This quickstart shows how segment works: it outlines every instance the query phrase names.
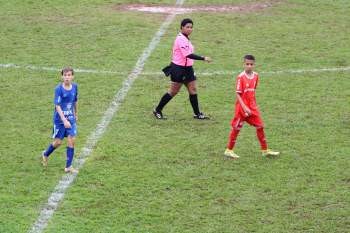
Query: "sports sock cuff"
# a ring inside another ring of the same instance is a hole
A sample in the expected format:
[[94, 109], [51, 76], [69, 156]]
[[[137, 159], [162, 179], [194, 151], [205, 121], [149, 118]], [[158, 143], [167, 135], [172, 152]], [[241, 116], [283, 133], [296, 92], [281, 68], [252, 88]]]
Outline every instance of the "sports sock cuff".
[[56, 148], [55, 148], [51, 143], [46, 150], [45, 149], [44, 156], [48, 157]]
[[70, 147], [67, 147], [67, 152], [66, 150], [67, 157], [66, 164], [66, 168], [70, 167], [73, 161], [74, 153], [74, 148]]

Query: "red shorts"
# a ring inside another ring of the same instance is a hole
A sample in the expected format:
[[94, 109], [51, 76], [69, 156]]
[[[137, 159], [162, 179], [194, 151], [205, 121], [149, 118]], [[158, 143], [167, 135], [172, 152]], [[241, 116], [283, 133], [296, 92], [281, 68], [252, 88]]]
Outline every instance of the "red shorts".
[[232, 127], [238, 130], [240, 130], [245, 122], [246, 122], [251, 125], [255, 127], [260, 128], [264, 127], [264, 125], [261, 117], [260, 114], [255, 115], [255, 114], [252, 115], [248, 117], [243, 117], [239, 114], [236, 114], [234, 118], [231, 121], [231, 123]]

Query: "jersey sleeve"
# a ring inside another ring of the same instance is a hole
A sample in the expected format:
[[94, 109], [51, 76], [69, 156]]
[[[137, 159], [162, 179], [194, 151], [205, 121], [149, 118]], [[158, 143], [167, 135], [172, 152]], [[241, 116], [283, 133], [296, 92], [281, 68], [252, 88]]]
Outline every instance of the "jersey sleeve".
[[238, 76], [236, 80], [236, 93], [243, 93], [243, 84], [242, 77]]
[[182, 55], [185, 57], [186, 57], [191, 54], [192, 54], [191, 47], [190, 49], [189, 42], [184, 38], [179, 37], [177, 40], [177, 43]]
[[62, 93], [59, 87], [56, 87], [55, 91], [54, 100], [54, 104], [56, 105], [60, 105], [62, 101]]
[[257, 73], [256, 78], [255, 87], [254, 88], [256, 89], [258, 85], [259, 79], [259, 75]]

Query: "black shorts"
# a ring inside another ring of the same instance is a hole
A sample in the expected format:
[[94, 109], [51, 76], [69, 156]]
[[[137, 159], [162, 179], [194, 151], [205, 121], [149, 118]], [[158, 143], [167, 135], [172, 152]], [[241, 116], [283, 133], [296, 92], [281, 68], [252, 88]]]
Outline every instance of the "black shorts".
[[187, 84], [188, 83], [193, 81], [197, 79], [196, 78], [194, 74], [194, 71], [192, 66], [180, 66], [173, 63], [171, 63], [171, 67], [170, 78], [172, 82], [183, 83]]

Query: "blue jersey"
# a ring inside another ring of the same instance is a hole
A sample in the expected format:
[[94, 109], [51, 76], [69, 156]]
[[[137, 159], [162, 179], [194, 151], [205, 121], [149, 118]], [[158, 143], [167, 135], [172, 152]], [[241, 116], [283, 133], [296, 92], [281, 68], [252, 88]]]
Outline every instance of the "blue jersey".
[[[66, 119], [72, 124], [76, 124], [75, 113], [75, 105], [78, 99], [78, 89], [77, 84], [73, 83], [72, 84], [72, 88], [69, 90], [64, 89], [62, 84], [57, 85], [55, 89], [55, 93], [54, 102], [55, 106], [58, 105], [60, 106]], [[53, 120], [54, 124], [63, 124], [63, 123], [55, 107], [54, 111]]]

